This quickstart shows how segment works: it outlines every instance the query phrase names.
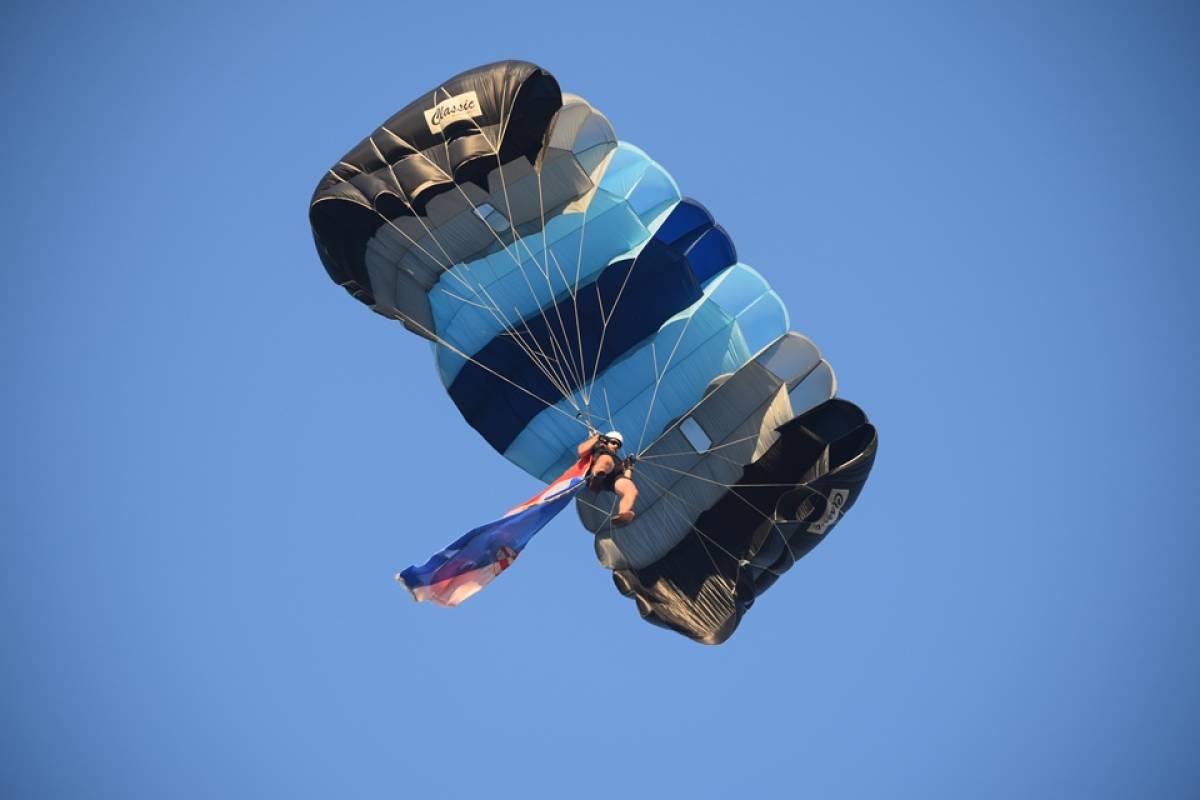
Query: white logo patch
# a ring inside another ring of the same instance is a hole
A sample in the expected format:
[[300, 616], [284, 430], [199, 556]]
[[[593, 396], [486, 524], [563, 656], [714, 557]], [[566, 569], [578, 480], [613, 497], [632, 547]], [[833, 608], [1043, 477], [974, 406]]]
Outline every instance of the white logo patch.
[[843, 489], [834, 489], [829, 496], [826, 510], [821, 519], [809, 525], [807, 531], [821, 536], [834, 524], [839, 520], [844, 506], [849, 496], [849, 490]]
[[472, 119], [482, 115], [482, 111], [475, 91], [469, 91], [449, 98], [440, 102], [432, 108], [424, 111], [424, 115], [431, 133], [440, 133], [447, 126], [455, 122], [465, 119]]

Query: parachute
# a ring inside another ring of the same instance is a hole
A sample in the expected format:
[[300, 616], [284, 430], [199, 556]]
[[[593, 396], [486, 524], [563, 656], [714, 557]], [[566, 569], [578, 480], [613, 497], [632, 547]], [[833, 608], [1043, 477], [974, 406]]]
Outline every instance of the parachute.
[[833, 371], [810, 340], [789, 330], [788, 310], [761, 274], [738, 260], [732, 239], [701, 203], [683, 196], [667, 171], [636, 146], [619, 140], [607, 118], [582, 98], [562, 91], [551, 73], [529, 62], [505, 61], [465, 71], [405, 107], [338, 161], [320, 182], [310, 204], [310, 219], [318, 252], [330, 277], [358, 300], [430, 341], [439, 378], [464, 419], [501, 455], [542, 482], [551, 483], [577, 460], [576, 447], [591, 428], [622, 430], [627, 451], [637, 454], [638, 517], [624, 529], [610, 525], [614, 497], [583, 490], [574, 495], [581, 522], [594, 533], [597, 557], [647, 620], [711, 645], [728, 639], [755, 598], [834, 527], [860, 494], [875, 458], [877, 435], [861, 409], [837, 397]]

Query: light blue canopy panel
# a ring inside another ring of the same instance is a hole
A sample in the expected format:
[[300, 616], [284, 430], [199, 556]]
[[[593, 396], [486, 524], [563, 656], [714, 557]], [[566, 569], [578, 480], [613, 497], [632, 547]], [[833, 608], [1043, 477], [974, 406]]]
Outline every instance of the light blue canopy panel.
[[[788, 313], [781, 300], [756, 271], [739, 262], [705, 282], [703, 298], [664, 323], [658, 332], [598, 375], [589, 392], [575, 394], [582, 406], [585, 393], [595, 423], [615, 427], [626, 436], [626, 450], [633, 453], [640, 442], [647, 446], [670, 422], [698, 403], [714, 377], [734, 371], [788, 330]], [[564, 400], [538, 414], [505, 452], [505, 457], [533, 475], [549, 481], [569, 465], [581, 436], [573, 407]]]
[[[560, 214], [546, 220], [545, 228], [520, 236], [508, 228], [495, 234], [507, 246], [484, 257], [457, 265], [443, 273], [430, 291], [429, 298], [438, 335], [465, 354], [473, 355], [508, 326], [518, 328], [521, 320], [551, 306], [592, 279], [612, 262], [635, 257], [664, 217], [680, 199], [679, 190], [667, 172], [635, 146], [622, 142], [615, 150], [586, 209]], [[451, 385], [465, 359], [446, 346], [435, 345], [438, 369], [444, 385]], [[489, 208], [485, 219], [495, 219], [501, 210]]]

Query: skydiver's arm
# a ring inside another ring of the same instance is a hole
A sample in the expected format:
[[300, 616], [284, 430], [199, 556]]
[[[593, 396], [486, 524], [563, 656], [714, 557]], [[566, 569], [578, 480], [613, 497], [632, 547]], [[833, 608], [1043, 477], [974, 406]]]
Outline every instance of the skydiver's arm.
[[579, 458], [582, 458], [592, 452], [599, 440], [599, 433], [593, 435], [579, 445], [577, 451]]

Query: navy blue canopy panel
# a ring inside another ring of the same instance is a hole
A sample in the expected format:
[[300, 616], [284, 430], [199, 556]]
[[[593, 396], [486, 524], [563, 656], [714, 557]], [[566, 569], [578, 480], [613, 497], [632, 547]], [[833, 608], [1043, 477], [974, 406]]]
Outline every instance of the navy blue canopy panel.
[[330, 168], [314, 192], [309, 211], [317, 250], [330, 277], [357, 298], [385, 316], [400, 319], [413, 331], [432, 339], [435, 327], [427, 294], [444, 272], [454, 265], [504, 248], [507, 242], [497, 231], [507, 231], [509, 239], [545, 226], [545, 220], [594, 190], [593, 174], [617, 144], [609, 123], [578, 97], [564, 97], [552, 75], [534, 64], [507, 60], [466, 71], [433, 88], [392, 117]]
[[[655, 333], [667, 320], [697, 302], [702, 296], [701, 283], [737, 262], [733, 242], [696, 201], [685, 200], [677, 204], [654, 235], [634, 257], [622, 259], [606, 266], [595, 281], [588, 283], [550, 307], [527, 316], [509, 332], [501, 333], [474, 354], [474, 363], [465, 363], [447, 390], [466, 420], [498, 451], [504, 453], [524, 428], [542, 411], [562, 398], [562, 383], [571, 392], [577, 391], [635, 346]], [[557, 371], [558, 387], [528, 354], [528, 350], [571, 361], [573, 367]]]
[[616, 569], [612, 575], [619, 590], [636, 601], [639, 612], [645, 620], [676, 631], [705, 644], [718, 644], [731, 637], [746, 610], [770, 585], [822, 540], [856, 501], [874, 463], [878, 436], [860, 409], [847, 401], [832, 399], [779, 427], [777, 440], [763, 456], [745, 467], [740, 479], [694, 521], [695, 535], [687, 536], [659, 560], [639, 569]]

